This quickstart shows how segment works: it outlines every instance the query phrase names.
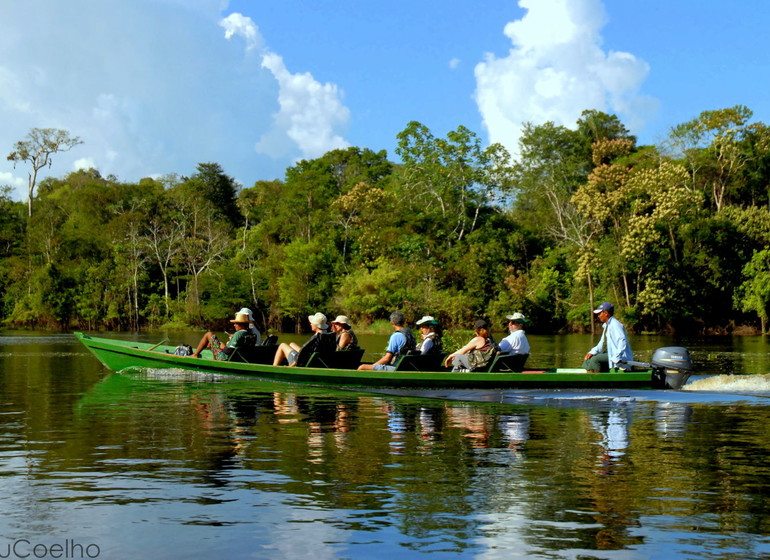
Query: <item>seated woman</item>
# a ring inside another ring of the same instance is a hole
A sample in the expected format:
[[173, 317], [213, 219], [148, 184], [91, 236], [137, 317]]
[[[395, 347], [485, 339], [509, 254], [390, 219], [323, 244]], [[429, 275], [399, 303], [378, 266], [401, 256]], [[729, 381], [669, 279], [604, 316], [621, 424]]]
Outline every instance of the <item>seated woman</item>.
[[491, 361], [495, 356], [498, 350], [497, 343], [491, 335], [488, 323], [482, 319], [477, 319], [474, 324], [474, 331], [475, 335], [470, 342], [458, 350], [448, 355], [444, 364], [446, 368], [453, 364], [452, 372], [477, 370], [489, 365]]
[[358, 340], [349, 323], [349, 319], [345, 316], [339, 315], [330, 323], [332, 332], [336, 335], [336, 350], [338, 351], [353, 350], [358, 348]]
[[295, 366], [301, 349], [307, 348], [311, 351], [320, 344], [320, 335], [328, 333], [327, 317], [320, 312], [308, 317], [313, 335], [301, 348], [297, 343], [293, 342], [280, 344], [275, 355], [273, 365], [277, 366], [281, 365], [285, 362], [290, 366]]
[[220, 360], [228, 360], [232, 350], [227, 350], [237, 348], [243, 341], [245, 336], [249, 333], [248, 329], [249, 325], [249, 318], [247, 314], [237, 313], [234, 319], [229, 322], [234, 324], [235, 331], [227, 343], [220, 342], [216, 334], [210, 331], [204, 334], [196, 349], [191, 355], [191, 357], [200, 357], [200, 353], [207, 348], [212, 351], [215, 359]]
[[431, 316], [424, 316], [415, 323], [420, 327], [422, 340], [417, 344], [416, 349], [420, 354], [442, 353], [442, 343], [440, 333], [440, 324]]

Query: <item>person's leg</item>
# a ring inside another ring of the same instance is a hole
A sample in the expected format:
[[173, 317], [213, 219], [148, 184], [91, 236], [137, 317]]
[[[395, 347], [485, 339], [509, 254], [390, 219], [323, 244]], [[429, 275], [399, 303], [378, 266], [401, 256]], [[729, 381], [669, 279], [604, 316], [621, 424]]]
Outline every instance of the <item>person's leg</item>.
[[600, 353], [591, 357], [580, 366], [590, 372], [609, 372], [609, 362], [607, 353]]
[[281, 365], [285, 361], [289, 362], [290, 355], [293, 350], [299, 353], [300, 347], [295, 343], [281, 343], [278, 348], [275, 355], [273, 365]]
[[458, 354], [453, 361], [453, 372], [464, 371], [469, 371], [471, 368], [468, 359], [468, 354]]
[[275, 354], [273, 365], [276, 366], [280, 365], [286, 360], [291, 349], [288, 343], [281, 343], [278, 347]]
[[204, 334], [199, 343], [196, 349], [191, 356], [194, 357], [199, 357], [201, 351], [205, 349], [215, 340], [218, 345], [218, 340], [216, 336], [213, 332], [209, 331]]

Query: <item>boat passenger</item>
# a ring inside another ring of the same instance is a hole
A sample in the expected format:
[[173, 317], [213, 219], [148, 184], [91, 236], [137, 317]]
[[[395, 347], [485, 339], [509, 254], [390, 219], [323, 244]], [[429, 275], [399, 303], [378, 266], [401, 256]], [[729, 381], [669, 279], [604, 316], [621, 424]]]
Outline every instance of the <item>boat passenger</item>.
[[321, 335], [328, 333], [328, 326], [326, 316], [319, 312], [307, 317], [313, 334], [309, 340], [301, 347], [296, 342], [285, 343], [281, 343], [278, 348], [275, 355], [273, 365], [277, 366], [281, 365], [285, 362], [290, 366], [295, 366], [300, 352], [303, 349], [308, 348], [308, 351], [314, 351], [321, 345]]
[[238, 312], [234, 319], [230, 321], [234, 325], [235, 331], [230, 337], [228, 342], [224, 343], [219, 340], [216, 334], [210, 331], [204, 334], [196, 349], [191, 355], [191, 357], [200, 357], [200, 353], [207, 348], [212, 351], [215, 359], [220, 360], [228, 360], [230, 355], [234, 349], [242, 345], [247, 339], [249, 323], [249, 318], [247, 314]]
[[258, 329], [256, 328], [252, 312], [250, 309], [244, 307], [237, 313], [247, 314], [249, 318], [249, 325], [248, 330], [251, 334], [255, 336], [255, 345], [257, 346], [262, 343], [261, 335]]
[[[602, 323], [603, 332], [597, 345], [587, 352], [581, 367], [592, 373], [605, 372], [617, 367], [624, 362], [633, 361], [633, 355], [624, 325], [614, 317], [614, 305], [609, 302], [604, 302], [593, 312]], [[602, 351], [604, 347], [606, 341], [606, 351]]]
[[522, 313], [517, 312], [513, 314], [506, 316], [508, 323], [508, 329], [510, 334], [499, 343], [500, 351], [512, 354], [529, 354], [530, 350], [530, 346], [524, 331], [526, 325], [528, 321]]
[[488, 366], [498, 352], [498, 346], [491, 334], [489, 326], [486, 320], [482, 319], [477, 319], [474, 324], [474, 332], [475, 336], [464, 346], [458, 350], [448, 355], [444, 363], [445, 367], [453, 366], [452, 372], [467, 371], [471, 371], [483, 369]]
[[421, 354], [442, 353], [442, 343], [440, 333], [440, 326], [438, 321], [432, 316], [424, 316], [415, 323], [421, 330], [421, 342], [417, 345], [416, 350]]
[[339, 351], [354, 350], [359, 348], [357, 337], [351, 328], [348, 318], [343, 315], [339, 315], [330, 323], [332, 332], [334, 332], [336, 336], [336, 350]]
[[372, 364], [363, 364], [359, 366], [359, 370], [395, 371], [395, 365], [401, 355], [406, 354], [415, 349], [416, 344], [414, 336], [410, 330], [404, 326], [405, 320], [404, 314], [399, 311], [393, 311], [390, 316], [390, 322], [395, 331], [390, 337], [385, 354], [376, 362]]

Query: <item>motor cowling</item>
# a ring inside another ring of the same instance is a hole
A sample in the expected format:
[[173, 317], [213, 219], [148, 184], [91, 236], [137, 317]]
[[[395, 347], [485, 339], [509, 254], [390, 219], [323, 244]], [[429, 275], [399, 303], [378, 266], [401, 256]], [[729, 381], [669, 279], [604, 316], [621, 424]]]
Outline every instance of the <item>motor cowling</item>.
[[652, 367], [662, 368], [678, 371], [689, 372], [693, 372], [693, 363], [688, 349], [683, 347], [673, 347], [667, 347], [659, 348], [654, 351], [651, 361]]

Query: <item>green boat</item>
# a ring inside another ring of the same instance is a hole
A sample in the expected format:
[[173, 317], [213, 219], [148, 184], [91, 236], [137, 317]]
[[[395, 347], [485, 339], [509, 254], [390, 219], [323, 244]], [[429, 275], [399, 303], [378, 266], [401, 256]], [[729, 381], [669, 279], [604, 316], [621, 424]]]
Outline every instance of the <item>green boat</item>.
[[363, 352], [337, 352], [327, 355], [313, 354], [303, 360], [306, 365], [300, 367], [272, 366], [272, 359], [276, 346], [257, 346], [247, 360], [243, 357], [234, 356], [228, 361], [214, 360], [209, 351], [205, 350], [200, 358], [174, 355], [175, 346], [97, 337], [76, 331], [75, 336], [109, 369], [117, 372], [141, 368], [159, 368], [187, 370], [306, 384], [357, 387], [398, 388], [445, 388], [466, 389], [537, 388], [634, 388], [679, 389], [687, 380], [692, 372], [692, 362], [687, 348], [675, 347], [658, 348], [654, 353], [651, 363], [629, 362], [627, 371], [617, 370], [601, 373], [592, 373], [580, 368], [534, 369], [521, 369], [521, 356], [499, 354], [487, 371], [451, 372], [440, 367], [440, 356], [403, 356], [395, 371], [357, 371]]

